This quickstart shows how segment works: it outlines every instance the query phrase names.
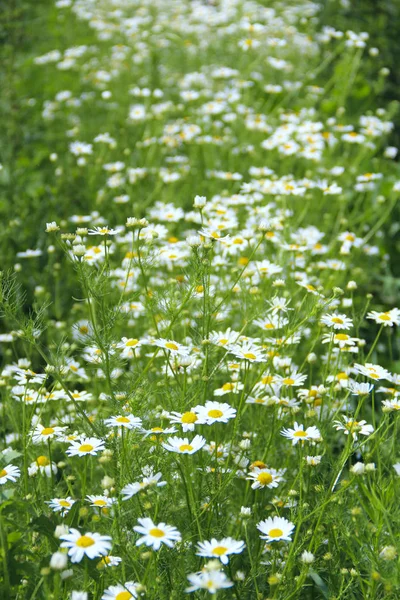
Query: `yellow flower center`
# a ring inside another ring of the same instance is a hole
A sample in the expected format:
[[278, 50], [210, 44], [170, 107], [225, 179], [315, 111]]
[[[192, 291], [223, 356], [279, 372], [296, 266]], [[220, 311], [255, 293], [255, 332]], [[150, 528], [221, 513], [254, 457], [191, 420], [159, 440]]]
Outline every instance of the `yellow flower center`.
[[271, 323], [266, 323], [264, 326], [265, 329], [274, 329], [274, 325]]
[[268, 533], [269, 537], [276, 538], [280, 537], [283, 535], [283, 531], [281, 529], [277, 528], [272, 528]]
[[335, 337], [335, 340], [342, 341], [347, 341], [349, 338], [350, 337], [346, 334], [337, 334], [333, 337]]
[[189, 444], [184, 444], [179, 447], [179, 451], [182, 452], [188, 451], [189, 452], [193, 450], [193, 447]]
[[135, 339], [131, 339], [126, 342], [126, 347], [132, 347], [136, 346], [139, 342], [139, 340]]
[[105, 500], [99, 499], [97, 500], [96, 500], [92, 503], [96, 506], [100, 506], [101, 507], [106, 506], [106, 504], [107, 504]]
[[198, 419], [197, 415], [195, 413], [191, 412], [186, 412], [182, 415], [181, 420], [181, 422], [184, 423], [188, 424], [195, 423]]
[[245, 358], [249, 360], [254, 360], [256, 359], [256, 355], [252, 353], [246, 353], [244, 354], [244, 358]]
[[234, 389], [234, 384], [229, 382], [227, 383], [226, 383], [222, 386], [222, 390], [225, 391], [230, 391]]
[[269, 375], [262, 378], [261, 382], [263, 385], [267, 385], [271, 384], [274, 380], [274, 377], [271, 375]]
[[296, 381], [292, 378], [288, 377], [288, 378], [283, 379], [283, 383], [286, 385], [293, 385], [295, 382]]
[[161, 529], [156, 527], [157, 528], [152, 528], [149, 532], [150, 535], [154, 537], [161, 538], [165, 536], [165, 532]]
[[95, 543], [94, 539], [89, 536], [83, 535], [76, 541], [76, 545], [82, 548], [86, 548], [91, 546], [95, 544]]
[[307, 437], [307, 433], [306, 432], [302, 430], [299, 430], [293, 433], [295, 434], [292, 434], [296, 437]]
[[85, 453], [91, 452], [94, 448], [91, 444], [84, 444], [79, 447], [79, 451]]
[[390, 321], [391, 319], [390, 314], [388, 313], [384, 313], [380, 315], [379, 314], [379, 319], [385, 321]]
[[226, 547], [222, 546], [217, 546], [212, 550], [212, 554], [217, 555], [215, 556], [220, 556], [224, 555], [227, 551], [228, 550]]
[[273, 480], [273, 478], [271, 474], [267, 472], [262, 472], [258, 474], [257, 479], [260, 483], [262, 485], [266, 485], [270, 484]]
[[340, 380], [346, 380], [348, 379], [348, 375], [345, 373], [340, 373], [337, 375], [337, 379]]
[[50, 463], [49, 459], [45, 456], [39, 456], [36, 460], [37, 464], [40, 466], [44, 467], [49, 465]]
[[68, 508], [71, 506], [70, 502], [69, 502], [65, 500], [60, 500], [59, 503], [59, 505], [63, 507]]
[[151, 431], [155, 433], [162, 433], [163, 431], [163, 429], [159, 427], [153, 427]]
[[223, 338], [219, 340], [219, 344], [224, 345], [226, 345], [228, 343], [228, 339]]
[[341, 318], [337, 317], [332, 317], [332, 319], [331, 319], [333, 323], [338, 324], [343, 324], [344, 322]]
[[219, 418], [223, 416], [223, 412], [217, 409], [213, 409], [208, 412], [208, 416], [212, 418]]
[[54, 433], [54, 428], [50, 427], [46, 428], [45, 428], [41, 431], [41, 435], [46, 436], [46, 435], [50, 435]]
[[129, 418], [122, 416], [116, 419], [117, 422], [122, 423], [130, 423], [130, 422]]
[[174, 351], [178, 350], [178, 346], [175, 343], [171, 342], [167, 342], [165, 345], [165, 347], [171, 350], [176, 350]]
[[0, 472], [0, 478], [2, 478], [6, 476], [7, 474], [7, 473], [6, 469], [2, 469]]
[[127, 591], [121, 591], [123, 592], [119, 592], [115, 597], [115, 600], [128, 600], [133, 597], [131, 593]]

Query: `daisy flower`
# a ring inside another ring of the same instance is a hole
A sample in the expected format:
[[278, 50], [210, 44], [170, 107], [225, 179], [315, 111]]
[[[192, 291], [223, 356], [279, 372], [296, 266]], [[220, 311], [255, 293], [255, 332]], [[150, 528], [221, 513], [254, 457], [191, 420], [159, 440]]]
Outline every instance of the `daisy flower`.
[[124, 501], [129, 499], [135, 495], [140, 491], [152, 486], [160, 487], [164, 487], [168, 483], [164, 481], [160, 481], [162, 477], [161, 471], [155, 474], [149, 471], [149, 474], [143, 478], [142, 482], [136, 482], [128, 484], [121, 490], [121, 494], [124, 496], [123, 499]]
[[118, 230], [109, 228], [108, 226], [104, 226], [100, 227], [96, 227], [88, 230], [88, 234], [91, 235], [102, 235], [100, 236], [116, 235], [118, 232]]
[[100, 556], [109, 554], [107, 553], [111, 548], [111, 537], [102, 535], [98, 533], [92, 533], [90, 532], [83, 535], [76, 529], [70, 528], [69, 533], [61, 536], [60, 539], [63, 540], [60, 548], [68, 548], [68, 554], [71, 558], [71, 562], [76, 563], [81, 561], [85, 555], [90, 559], [93, 559]]
[[391, 375], [387, 370], [379, 365], [368, 363], [364, 365], [359, 364], [355, 362], [354, 367], [355, 372], [366, 376], [371, 378], [375, 380], [385, 379], [390, 380]]
[[333, 422], [337, 431], [343, 431], [345, 435], [351, 434], [354, 440], [358, 440], [358, 434], [367, 436], [373, 433], [374, 429], [372, 425], [367, 424], [365, 420], [360, 421], [356, 421], [350, 417], [344, 416], [344, 423], [340, 421], [335, 421]]
[[213, 395], [216, 396], [222, 396], [231, 393], [238, 394], [244, 388], [244, 384], [238, 381], [232, 381], [226, 383], [222, 385], [222, 387], [214, 390]]
[[67, 456], [78, 456], [95, 455], [99, 452], [104, 450], [105, 446], [104, 441], [93, 437], [88, 438], [82, 438], [77, 441], [73, 441], [69, 448], [66, 450]]
[[391, 412], [400, 410], [400, 400], [396, 399], [391, 399], [393, 400], [386, 400], [382, 401], [382, 411], [385, 412]]
[[15, 482], [17, 478], [19, 478], [21, 474], [20, 469], [17, 467], [10, 464], [0, 470], [0, 485], [2, 485], [9, 481]]
[[144, 543], [148, 546], [152, 546], [153, 550], [159, 550], [160, 546], [164, 544], [172, 548], [176, 543], [181, 541], [181, 535], [177, 529], [173, 526], [167, 525], [162, 522], [157, 525], [153, 523], [152, 519], [148, 518], [138, 518], [139, 525], [135, 526], [134, 531], [143, 535], [136, 542], [136, 547]]
[[203, 423], [210, 425], [216, 422], [227, 423], [230, 419], [235, 418], [236, 414], [236, 409], [232, 408], [229, 404], [225, 403], [221, 403], [214, 401], [207, 401], [205, 406], [198, 405], [194, 409], [199, 416]]
[[103, 422], [109, 427], [117, 427], [129, 429], [129, 430], [141, 428], [142, 424], [142, 420], [138, 417], [134, 417], [132, 414], [124, 415], [113, 416], [107, 419]]
[[293, 308], [289, 308], [289, 303], [291, 302], [287, 299], [283, 297], [275, 297], [272, 301], [268, 301], [270, 308], [269, 310], [271, 311], [272, 315], [274, 315], [278, 313], [285, 313], [290, 310], [293, 310]]
[[348, 388], [354, 396], [355, 395], [362, 396], [367, 395], [371, 392], [373, 388], [373, 384], [365, 383], [358, 383], [352, 380], [349, 380]]
[[121, 355], [124, 358], [131, 358], [135, 356], [134, 351], [139, 348], [144, 343], [140, 339], [130, 338], [123, 337], [121, 341], [115, 347], [122, 350]]
[[51, 477], [51, 473], [56, 474], [58, 470], [56, 465], [53, 461], [51, 464], [48, 457], [41, 455], [36, 460], [32, 462], [28, 468], [28, 472], [29, 476], [35, 476], [38, 472], [47, 476], [47, 477]]
[[345, 315], [341, 314], [334, 313], [332, 314], [323, 315], [321, 319], [321, 324], [325, 325], [334, 329], [349, 330], [353, 325], [352, 320]]
[[194, 431], [196, 425], [202, 424], [203, 422], [199, 416], [193, 410], [182, 413], [174, 411], [168, 413], [167, 417], [171, 423], [175, 424], [181, 424], [183, 432]]
[[291, 541], [291, 536], [295, 528], [293, 523], [282, 517], [270, 517], [257, 523], [257, 528], [261, 533], [260, 537], [270, 543], [276, 541]]
[[106, 568], [118, 566], [121, 562], [122, 561], [121, 557], [108, 555], [102, 558], [99, 562], [97, 566], [97, 568]]
[[249, 361], [250, 363], [259, 362], [264, 362], [267, 360], [263, 350], [256, 346], [246, 341], [243, 345], [236, 345], [230, 348], [230, 352], [234, 354], [238, 359], [245, 360]]
[[32, 440], [34, 444], [37, 444], [51, 440], [56, 437], [60, 434], [62, 434], [66, 427], [45, 427], [39, 423], [35, 429], [32, 435]]
[[284, 470], [277, 470], [270, 468], [262, 468], [256, 467], [249, 475], [247, 478], [249, 480], [253, 480], [252, 489], [256, 489], [268, 487], [269, 488], [276, 488], [283, 479]]
[[167, 441], [162, 443], [162, 445], [166, 450], [177, 453], [182, 454], [193, 454], [198, 451], [203, 447], [206, 442], [205, 438], [197, 434], [190, 443], [188, 438], [180, 438], [176, 436], [168, 438]]
[[365, 318], [373, 320], [378, 324], [380, 324], [386, 327], [393, 327], [393, 325], [400, 325], [400, 309], [394, 308], [389, 311], [385, 312], [370, 311]]
[[180, 355], [185, 356], [189, 354], [189, 350], [188, 348], [173, 340], [163, 339], [155, 339], [153, 343], [158, 347], [169, 351], [173, 355]]
[[284, 376], [278, 376], [276, 377], [277, 381], [278, 384], [290, 387], [297, 387], [303, 384], [306, 379], [307, 379], [307, 375], [304, 375], [300, 373], [293, 372], [288, 374]]
[[206, 569], [197, 573], [189, 574], [187, 577], [191, 585], [185, 590], [188, 593], [203, 589], [207, 590], [211, 594], [216, 594], [218, 590], [232, 587], [234, 585], [227, 577], [223, 571], [214, 569], [210, 570]]
[[138, 590], [139, 584], [129, 581], [124, 584], [112, 585], [106, 589], [101, 597], [101, 600], [129, 600], [132, 598], [138, 598]]
[[77, 501], [69, 497], [65, 498], [54, 498], [50, 501], [47, 502], [50, 508], [55, 512], [60, 512], [63, 516], [69, 512], [73, 505]]
[[283, 429], [280, 434], [287, 438], [292, 440], [292, 445], [296, 445], [298, 442], [309, 441], [320, 441], [321, 437], [320, 431], [315, 426], [311, 426], [304, 430], [304, 425], [300, 425], [295, 421], [293, 429]]
[[197, 555], [203, 557], [219, 558], [224, 565], [228, 564], [230, 554], [239, 554], [245, 549], [245, 542], [235, 540], [230, 537], [219, 540], [212, 538], [211, 541], [199, 542]]
[[104, 508], [111, 507], [114, 502], [115, 504], [115, 499], [107, 496], [97, 495], [88, 495], [87, 497], [86, 495], [86, 500], [90, 503], [92, 507], [103, 509]]
[[342, 348], [349, 346], [353, 346], [359, 341], [358, 338], [354, 338], [344, 333], [327, 333], [322, 338], [322, 342], [323, 344], [332, 342]]

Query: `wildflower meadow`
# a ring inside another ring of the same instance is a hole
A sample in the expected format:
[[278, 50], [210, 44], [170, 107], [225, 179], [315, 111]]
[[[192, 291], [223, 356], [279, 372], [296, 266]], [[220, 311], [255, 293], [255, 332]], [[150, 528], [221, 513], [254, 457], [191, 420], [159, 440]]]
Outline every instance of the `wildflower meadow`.
[[389, 72], [363, 23], [347, 22], [341, 11], [347, 2], [311, 0], [62, 0], [27, 3], [14, 0], [4, 11], [2, 130], [0, 180], [1, 248], [0, 299], [0, 598], [6, 600], [173, 600], [214, 598], [225, 600], [368, 600], [400, 598], [400, 379], [398, 249], [400, 174], [395, 139], [397, 103], [384, 95]]

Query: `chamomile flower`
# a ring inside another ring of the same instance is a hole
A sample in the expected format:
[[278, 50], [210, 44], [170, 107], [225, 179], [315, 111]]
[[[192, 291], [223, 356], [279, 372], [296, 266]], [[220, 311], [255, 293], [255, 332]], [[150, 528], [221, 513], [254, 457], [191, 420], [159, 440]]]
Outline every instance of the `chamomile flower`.
[[393, 327], [393, 325], [400, 325], [400, 309], [394, 308], [389, 311], [385, 312], [370, 311], [365, 318], [373, 320], [378, 324], [382, 325], [385, 327]]
[[205, 406], [197, 405], [194, 410], [204, 424], [210, 425], [217, 422], [226, 423], [231, 419], [235, 418], [236, 414], [236, 409], [232, 408], [229, 404], [225, 403], [221, 403], [214, 401], [207, 401]]
[[365, 396], [367, 395], [373, 390], [374, 386], [373, 384], [365, 383], [359, 383], [352, 380], [350, 380], [349, 383], [348, 388], [351, 392], [351, 394], [361, 396]]
[[222, 396], [230, 393], [237, 394], [241, 392], [243, 390], [244, 386], [245, 385], [238, 381], [231, 381], [222, 385], [222, 387], [214, 390], [213, 395], [216, 396]]
[[35, 461], [32, 462], [28, 468], [28, 474], [32, 477], [37, 475], [38, 473], [50, 477], [58, 472], [57, 466], [54, 462], [50, 462], [49, 458], [43, 455], [37, 457]]
[[102, 227], [97, 227], [88, 230], [88, 234], [91, 235], [96, 235], [107, 236], [111, 235], [113, 236], [117, 234], [118, 230], [110, 228], [107, 226], [100, 226]]
[[10, 464], [5, 467], [1, 469], [0, 470], [0, 485], [4, 485], [7, 481], [17, 482], [15, 481], [20, 477], [21, 473], [19, 468], [11, 464]]
[[114, 427], [125, 428], [129, 430], [136, 429], [140, 429], [142, 426], [142, 421], [139, 417], [135, 417], [131, 414], [126, 415], [121, 415], [110, 417], [103, 422], [109, 427]]
[[140, 588], [139, 584], [129, 581], [123, 584], [113, 585], [110, 586], [106, 589], [101, 597], [101, 600], [127, 600], [134, 599], [138, 598], [138, 588]]
[[333, 422], [337, 431], [343, 431], [345, 435], [351, 434], [354, 440], [358, 440], [358, 435], [368, 436], [373, 433], [374, 429], [372, 425], [367, 424], [366, 420], [357, 421], [350, 417], [344, 416], [344, 421], [337, 421], [337, 420]]
[[140, 482], [136, 482], [128, 484], [122, 488], [121, 493], [123, 497], [123, 500], [127, 500], [131, 498], [139, 492], [144, 490], [150, 487], [164, 487], [168, 483], [162, 480], [162, 476], [161, 471], [155, 474], [151, 471], [149, 471], [148, 475], [143, 477], [143, 480]]
[[189, 574], [187, 577], [189, 581], [190, 585], [186, 590], [187, 593], [197, 591], [202, 589], [206, 590], [211, 594], [216, 594], [218, 590], [232, 587], [234, 584], [227, 577], [223, 571], [215, 569], [203, 569], [205, 570], [195, 573]]
[[290, 428], [281, 430], [281, 435], [287, 438], [292, 440], [292, 445], [295, 445], [300, 442], [311, 441], [321, 441], [321, 436], [320, 431], [315, 426], [311, 426], [305, 429], [303, 424], [299, 425], [296, 421], [293, 429]]
[[39, 444], [43, 442], [47, 443], [49, 441], [55, 439], [58, 435], [62, 434], [66, 427], [45, 427], [39, 423], [35, 429], [32, 435], [32, 440], [34, 444]]
[[387, 370], [379, 365], [368, 363], [364, 365], [359, 364], [355, 362], [354, 367], [355, 372], [369, 377], [374, 380], [378, 380], [385, 379], [390, 380], [391, 375]]
[[334, 313], [332, 314], [327, 314], [322, 316], [320, 323], [334, 329], [345, 330], [351, 329], [353, 325], [352, 320], [343, 314]]
[[89, 502], [92, 507], [102, 509], [111, 507], [115, 502], [115, 498], [113, 498], [106, 496], [98, 495], [100, 496], [93, 495], [89, 495], [85, 497], [88, 502]]
[[292, 387], [297, 387], [302, 385], [307, 378], [307, 376], [297, 372], [293, 372], [283, 376], [276, 376], [277, 383], [283, 386]]
[[67, 548], [72, 563], [80, 562], [86, 555], [89, 559], [93, 559], [103, 555], [107, 555], [111, 547], [111, 537], [97, 533], [93, 533], [89, 532], [82, 535], [78, 529], [70, 528], [68, 534], [64, 534], [60, 538], [62, 541], [61, 548]]
[[284, 470], [280, 470], [278, 471], [272, 468], [263, 468], [255, 467], [253, 471], [249, 475], [246, 479], [252, 480], [252, 489], [269, 488], [274, 488], [278, 487], [279, 483], [283, 481]]
[[167, 417], [171, 423], [176, 424], [181, 424], [183, 432], [194, 431], [196, 425], [202, 424], [203, 422], [199, 415], [192, 409], [183, 413], [179, 413], [175, 411], [168, 413]]
[[153, 343], [158, 347], [162, 348], [170, 352], [172, 356], [177, 355], [185, 356], [189, 354], [189, 349], [181, 344], [173, 340], [163, 339], [155, 339]]
[[197, 434], [190, 442], [188, 438], [171, 437], [167, 439], [167, 441], [162, 443], [162, 445], [166, 450], [180, 454], [193, 454], [198, 451], [203, 447], [206, 442], [205, 438]]
[[400, 400], [398, 399], [394, 399], [390, 400], [386, 400], [382, 401], [382, 411], [384, 412], [388, 412], [399, 411], [400, 409]]
[[82, 438], [76, 441], [72, 441], [71, 446], [66, 450], [67, 456], [78, 456], [80, 457], [90, 455], [95, 455], [99, 452], [103, 451], [105, 447], [104, 441], [93, 437], [88, 438]]
[[245, 542], [235, 540], [230, 537], [219, 540], [212, 538], [211, 541], [199, 542], [197, 549], [197, 555], [203, 557], [219, 558], [219, 560], [225, 565], [229, 563], [229, 554], [239, 554], [245, 549]]
[[281, 517], [268, 517], [268, 518], [258, 523], [257, 528], [261, 533], [260, 537], [270, 543], [278, 541], [291, 541], [291, 537], [295, 528], [294, 524], [285, 518]]
[[116, 567], [117, 566], [121, 563], [122, 559], [120, 557], [116, 556], [107, 555], [102, 558], [97, 565], [97, 568], [101, 569], [104, 568]]
[[76, 500], [75, 500], [68, 496], [69, 497], [63, 498], [54, 498], [48, 502], [50, 508], [55, 512], [60, 512], [63, 516], [69, 512]]
[[134, 531], [142, 535], [143, 536], [136, 541], [136, 546], [144, 544], [151, 546], [153, 550], [159, 550], [162, 544], [164, 544], [172, 548], [176, 543], [181, 541], [181, 535], [177, 528], [166, 524], [162, 522], [156, 525], [150, 518], [138, 518], [139, 525], [134, 527]]
[[260, 348], [250, 343], [246, 342], [241, 345], [235, 345], [230, 348], [230, 352], [232, 352], [238, 359], [247, 361], [250, 363], [262, 362], [266, 362], [266, 357], [264, 351]]

